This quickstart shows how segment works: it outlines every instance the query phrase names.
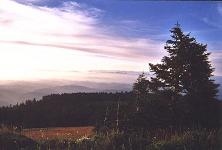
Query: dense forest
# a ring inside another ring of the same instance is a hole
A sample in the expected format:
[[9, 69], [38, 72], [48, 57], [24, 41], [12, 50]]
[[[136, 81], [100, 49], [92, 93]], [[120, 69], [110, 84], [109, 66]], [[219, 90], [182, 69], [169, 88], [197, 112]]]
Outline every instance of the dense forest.
[[[221, 101], [210, 101], [199, 107], [200, 108], [207, 104], [207, 109], [198, 114], [198, 109], [192, 109], [192, 105], [187, 100], [186, 96], [179, 97], [179, 102], [173, 102], [168, 92], [165, 91], [157, 94], [147, 94], [146, 97], [149, 101], [143, 101], [140, 111], [136, 111], [137, 101], [137, 95], [132, 92], [112, 93], [83, 93], [61, 94], [56, 94], [45, 96], [40, 101], [32, 100], [27, 101], [18, 105], [3, 107], [0, 110], [0, 119], [1, 123], [10, 126], [19, 126], [24, 128], [45, 127], [54, 127], [58, 126], [62, 127], [71, 126], [87, 126], [91, 125], [99, 127], [103, 127], [116, 128], [116, 120], [119, 119], [119, 128], [123, 129], [130, 128], [166, 128], [173, 127], [180, 128], [195, 127], [200, 126], [209, 128], [214, 127], [220, 127], [220, 120], [222, 104]], [[119, 116], [116, 115], [118, 110]], [[119, 110], [117, 109], [119, 104]]]
[[132, 102], [135, 96], [131, 93], [126, 92], [124, 93], [84, 93], [62, 94], [56, 94], [45, 96], [39, 101], [33, 100], [29, 100], [24, 103], [17, 105], [9, 107], [2, 107], [0, 110], [0, 119], [1, 123], [9, 125], [16, 125], [21, 126], [26, 128], [41, 127], [69, 126], [80, 126], [95, 125], [104, 119], [106, 113], [106, 109], [110, 110], [115, 108], [115, 105], [117, 105], [117, 101], [119, 101], [121, 106], [121, 111], [125, 111], [122, 109], [129, 103], [127, 102]]

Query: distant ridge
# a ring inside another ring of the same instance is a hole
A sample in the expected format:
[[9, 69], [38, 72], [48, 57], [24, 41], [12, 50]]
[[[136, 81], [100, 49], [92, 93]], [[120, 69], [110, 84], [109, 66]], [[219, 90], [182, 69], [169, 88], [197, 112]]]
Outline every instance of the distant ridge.
[[66, 85], [61, 85], [61, 83], [57, 83], [57, 84], [53, 83], [51, 86], [51, 82], [45, 83], [40, 83], [42, 82], [37, 83], [33, 82], [24, 82], [20, 81], [22, 82], [17, 82], [8, 84], [0, 85], [0, 106], [3, 106], [23, 102], [26, 100], [30, 100], [34, 99], [38, 100], [42, 98], [42, 96], [53, 94], [72, 93], [84, 92], [88, 93], [93, 92], [113, 92], [130, 91], [132, 86], [131, 84], [117, 83], [105, 83], [89, 82], [85, 81], [81, 82], [80, 81], [71, 83], [63, 83]]

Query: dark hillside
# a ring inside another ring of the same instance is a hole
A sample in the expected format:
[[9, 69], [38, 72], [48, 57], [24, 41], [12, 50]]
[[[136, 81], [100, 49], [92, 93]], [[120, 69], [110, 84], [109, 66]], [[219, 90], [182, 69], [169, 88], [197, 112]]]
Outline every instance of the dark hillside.
[[26, 128], [41, 127], [67, 126], [81, 126], [96, 125], [99, 121], [104, 120], [105, 113], [107, 108], [111, 109], [116, 107], [118, 99], [120, 101], [120, 105], [122, 110], [124, 110], [123, 107], [127, 106], [131, 100], [131, 103], [134, 98], [133, 94], [127, 92], [125, 93], [84, 93], [62, 94], [56, 94], [45, 96], [40, 101], [32, 100], [34, 101], [29, 100], [24, 103], [10, 107], [2, 107], [0, 110], [0, 122], [4, 124], [11, 125], [21, 125]]

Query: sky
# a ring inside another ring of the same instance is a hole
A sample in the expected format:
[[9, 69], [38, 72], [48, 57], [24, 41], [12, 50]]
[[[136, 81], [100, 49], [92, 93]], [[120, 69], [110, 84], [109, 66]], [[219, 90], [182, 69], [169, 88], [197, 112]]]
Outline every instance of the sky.
[[149, 72], [148, 63], [158, 63], [166, 53], [164, 46], [165, 42], [170, 38], [170, 30], [178, 21], [184, 32], [189, 33], [197, 39], [197, 41], [208, 45], [209, 52], [211, 52], [210, 59], [215, 69], [214, 75], [222, 77], [222, 2], [197, 2], [137, 1], [123, 0], [119, 1], [115, 0], [59, 0], [0, 0], [0, 80], [4, 81], [9, 80], [37, 80], [54, 79], [77, 80], [89, 80], [111, 82], [119, 81], [124, 82], [134, 81], [136, 76], [143, 71]]

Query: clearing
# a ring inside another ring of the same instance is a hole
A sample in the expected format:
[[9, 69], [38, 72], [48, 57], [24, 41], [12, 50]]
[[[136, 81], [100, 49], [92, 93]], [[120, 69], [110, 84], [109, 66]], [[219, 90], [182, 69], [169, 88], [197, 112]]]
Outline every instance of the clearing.
[[41, 128], [23, 129], [21, 133], [21, 134], [32, 139], [36, 141], [43, 140], [49, 140], [56, 139], [65, 140], [63, 139], [70, 140], [75, 140], [83, 137], [87, 137], [93, 134], [94, 133], [93, 131], [94, 127], [90, 126], [86, 127], [64, 127], [46, 128]]

